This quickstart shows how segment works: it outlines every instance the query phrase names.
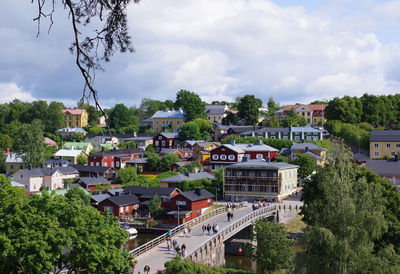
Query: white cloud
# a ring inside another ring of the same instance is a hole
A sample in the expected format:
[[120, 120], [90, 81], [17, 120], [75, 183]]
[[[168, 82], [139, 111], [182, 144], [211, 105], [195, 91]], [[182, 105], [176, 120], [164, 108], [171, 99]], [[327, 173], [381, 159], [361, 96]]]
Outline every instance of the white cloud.
[[7, 103], [13, 101], [14, 99], [18, 99], [22, 101], [26, 101], [30, 102], [35, 100], [37, 99], [33, 97], [30, 92], [26, 91], [25, 91], [20, 87], [18, 87], [15, 83], [11, 82], [7, 82], [9, 83], [0, 83], [0, 103]]

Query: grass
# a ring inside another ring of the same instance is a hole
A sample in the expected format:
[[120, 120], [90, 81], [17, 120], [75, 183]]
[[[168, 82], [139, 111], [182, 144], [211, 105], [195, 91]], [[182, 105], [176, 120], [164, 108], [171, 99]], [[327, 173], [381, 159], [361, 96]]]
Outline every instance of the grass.
[[293, 219], [284, 225], [288, 232], [302, 232], [302, 229], [306, 227], [306, 225], [301, 219], [303, 218], [300, 216], [294, 219]]

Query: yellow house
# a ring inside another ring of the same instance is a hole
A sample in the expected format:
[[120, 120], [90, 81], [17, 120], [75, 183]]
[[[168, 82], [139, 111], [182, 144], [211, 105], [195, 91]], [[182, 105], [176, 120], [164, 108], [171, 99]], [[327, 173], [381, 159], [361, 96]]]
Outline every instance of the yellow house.
[[66, 109], [62, 110], [62, 112], [64, 116], [64, 123], [65, 127], [76, 127], [80, 128], [88, 126], [88, 112], [84, 109], [79, 109], [75, 108], [73, 109]]
[[14, 153], [10, 153], [9, 155], [8, 153], [6, 160], [5, 159], [6, 169], [6, 174], [12, 174], [24, 168], [25, 165], [22, 158], [18, 156]]
[[294, 142], [291, 148], [291, 159], [294, 160], [298, 154], [303, 154], [303, 153], [308, 155], [315, 159], [317, 165], [322, 166], [324, 166], [326, 162], [326, 153], [327, 149], [324, 148], [319, 146], [312, 143], [298, 143]]
[[209, 161], [210, 155], [210, 151], [220, 146], [222, 144], [219, 142], [196, 142], [196, 143], [193, 147], [193, 160], [198, 161]]
[[161, 132], [170, 129], [174, 131], [179, 131], [179, 129], [183, 126], [184, 122], [184, 118], [185, 114], [181, 109], [177, 111], [175, 110], [168, 110], [168, 109], [164, 111], [158, 111], [151, 117], [153, 120], [153, 130], [156, 132]]
[[370, 158], [372, 159], [391, 158], [395, 158], [396, 155], [400, 155], [400, 130], [375, 130], [371, 132], [370, 139]]
[[284, 107], [283, 114], [285, 117], [286, 113], [292, 109], [294, 109], [299, 116], [304, 117], [308, 124], [316, 125], [325, 123], [326, 121], [324, 117], [324, 111], [327, 105], [328, 104], [313, 104], [309, 105], [288, 105]]
[[206, 105], [205, 109], [206, 115], [207, 113], [207, 118], [210, 123], [215, 123], [220, 124], [222, 123], [222, 119], [226, 116], [225, 111], [229, 110], [227, 105]]

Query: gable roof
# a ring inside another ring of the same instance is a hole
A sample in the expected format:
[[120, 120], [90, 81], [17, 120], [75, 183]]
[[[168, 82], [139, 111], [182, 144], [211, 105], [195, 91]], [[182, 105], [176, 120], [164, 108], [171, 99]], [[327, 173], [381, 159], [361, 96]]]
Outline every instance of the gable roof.
[[377, 141], [377, 142], [381, 141], [386, 142], [395, 142], [399, 141], [400, 143], [400, 130], [373, 130], [371, 133], [370, 137], [370, 141]]
[[243, 151], [247, 152], [248, 151], [265, 151], [274, 152], [278, 152], [278, 150], [270, 146], [266, 145], [262, 143], [253, 144], [241, 143], [237, 143], [232, 147], [240, 147]]
[[278, 169], [276, 170], [282, 169], [293, 168], [297, 168], [300, 166], [290, 164], [283, 162], [269, 162], [262, 160], [249, 160], [245, 162], [241, 162], [236, 164], [230, 165], [225, 168], [241, 168], [270, 169]]
[[207, 172], [198, 172], [194, 173], [189, 173], [181, 174], [167, 178], [159, 180], [159, 182], [174, 182], [191, 181], [203, 179], [209, 179], [214, 180], [215, 178], [215, 177]]
[[180, 195], [181, 195], [189, 200], [193, 202], [196, 201], [212, 198], [214, 198], [214, 195], [205, 189], [197, 189], [195, 190], [182, 192], [172, 197], [176, 197]]
[[16, 155], [18, 154], [14, 153], [9, 153], [6, 158], [5, 163], [24, 163], [22, 157]]
[[310, 150], [324, 151], [328, 150], [324, 148], [315, 144], [311, 143], [299, 143], [293, 142], [291, 149], [292, 150], [306, 150], [307, 147]]
[[89, 142], [65, 142], [62, 148], [65, 149], [83, 150], [86, 150], [89, 145], [91, 145], [91, 143]]
[[219, 149], [223, 147], [227, 148], [237, 153], [245, 153], [245, 151], [239, 146], [234, 145], [236, 146], [234, 146], [230, 144], [222, 144], [222, 145], [210, 151], [215, 151], [213, 150]]
[[79, 109], [73, 108], [75, 109], [63, 109], [62, 112], [64, 114], [68, 112], [69, 113], [75, 115], [80, 115], [84, 113], [85, 112], [87, 111], [84, 109]]
[[143, 195], [153, 195], [153, 197], [156, 193], [159, 196], [169, 196], [177, 189], [175, 188], [170, 188], [150, 187], [130, 186], [129, 186], [125, 188], [123, 192], [125, 194], [134, 194], [138, 196]]
[[74, 174], [78, 175], [79, 173], [76, 169], [70, 166], [66, 166], [68, 167], [57, 167], [43, 168], [21, 169], [20, 171], [25, 173], [28, 177], [36, 177], [51, 176], [58, 171], [63, 175], [67, 175]]
[[119, 206], [124, 206], [128, 205], [137, 204], [139, 203], [139, 200], [137, 196], [132, 194], [127, 194], [129, 195], [112, 196], [104, 200], [103, 202], [107, 200]]
[[70, 165], [70, 162], [64, 159], [60, 158], [56, 159], [50, 159], [46, 161], [46, 165], [51, 165], [55, 167], [56, 166], [66, 166]]
[[179, 150], [176, 148], [162, 148], [160, 152], [158, 153], [161, 154], [172, 154], [176, 152], [177, 151]]
[[86, 131], [84, 129], [75, 127], [74, 128], [66, 127], [67, 128], [63, 128], [56, 131], [56, 133], [86, 133]]
[[112, 167], [93, 166], [92, 166], [77, 164], [72, 164], [69, 166], [71, 166], [80, 172], [89, 172], [104, 173], [111, 169], [114, 170], [116, 169]]
[[323, 131], [312, 127], [310, 126], [307, 126], [303, 127], [291, 127], [290, 130], [292, 132], [306, 132], [311, 133], [309, 132], [314, 133], [322, 133]]
[[82, 182], [87, 186], [99, 185], [104, 184], [109, 184], [111, 183], [104, 178], [102, 177], [80, 177], [80, 178], [76, 180]]
[[327, 105], [328, 104], [316, 104], [304, 105], [298, 104], [296, 105], [286, 105], [283, 110], [286, 112], [294, 108], [295, 110], [301, 106], [305, 106], [309, 108], [313, 111], [324, 111]]
[[47, 145], [51, 146], [55, 146], [58, 147], [57, 143], [51, 139], [47, 137], [44, 138], [44, 143]]
[[151, 117], [152, 119], [157, 118], [184, 118], [185, 112], [184, 112], [181, 110], [166, 110], [164, 111], [158, 111]]
[[106, 199], [110, 197], [110, 195], [108, 194], [99, 194], [95, 195], [92, 195], [91, 198], [92, 199], [97, 203], [99, 203]]
[[400, 161], [382, 160], [374, 160], [370, 159], [365, 162], [365, 166], [374, 172], [381, 176], [394, 176], [392, 175], [400, 176]]
[[65, 149], [60, 149], [53, 155], [56, 157], [76, 157], [83, 153], [83, 150], [79, 150]]
[[118, 195], [124, 191], [124, 189], [120, 188], [116, 189], [113, 189], [107, 190], [107, 193], [111, 195], [112, 196], [116, 196], [118, 193]]
[[176, 139], [178, 138], [178, 134], [177, 133], [169, 132], [161, 132], [163, 133], [158, 133], [161, 135], [165, 137], [166, 138], [172, 139]]

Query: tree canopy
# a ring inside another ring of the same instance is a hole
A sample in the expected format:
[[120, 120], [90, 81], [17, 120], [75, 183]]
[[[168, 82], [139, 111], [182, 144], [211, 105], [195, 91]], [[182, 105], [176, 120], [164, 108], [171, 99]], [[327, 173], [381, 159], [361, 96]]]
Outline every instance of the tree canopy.
[[238, 104], [238, 108], [239, 112], [238, 114], [241, 119], [245, 120], [246, 124], [249, 125], [254, 125], [257, 123], [259, 114], [259, 110], [262, 106], [262, 101], [254, 96], [255, 95], [245, 95], [245, 96], [241, 98]]
[[206, 104], [206, 103], [202, 101], [198, 94], [185, 90], [180, 90], [176, 95], [176, 100], [175, 102], [174, 107], [177, 111], [180, 107], [186, 113], [185, 116], [185, 121], [188, 122], [193, 120], [197, 118], [206, 118], [205, 108]]

